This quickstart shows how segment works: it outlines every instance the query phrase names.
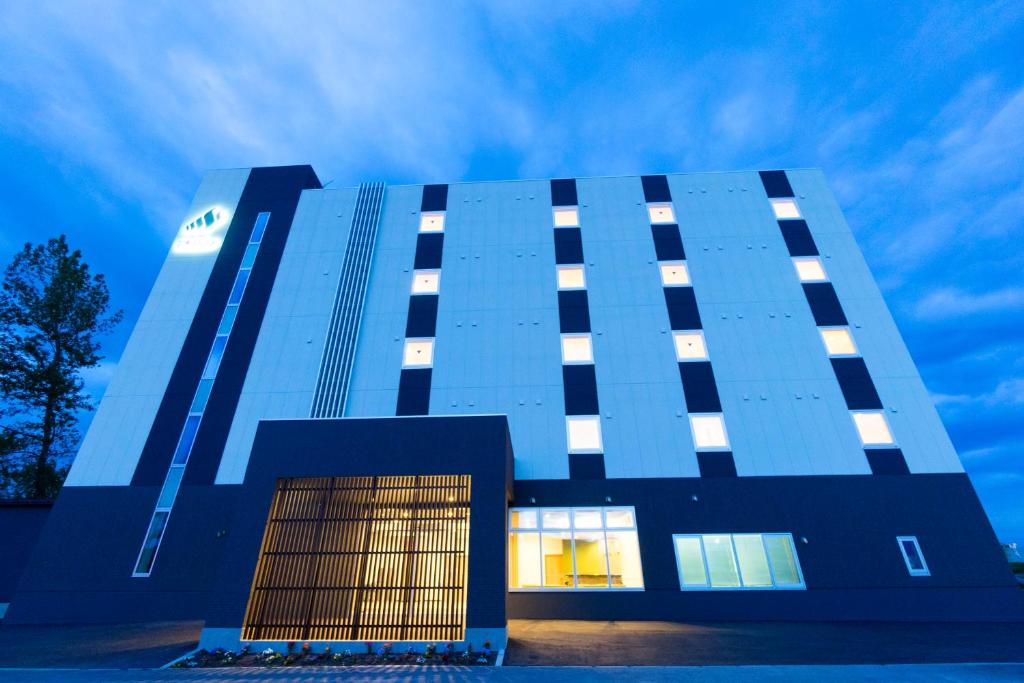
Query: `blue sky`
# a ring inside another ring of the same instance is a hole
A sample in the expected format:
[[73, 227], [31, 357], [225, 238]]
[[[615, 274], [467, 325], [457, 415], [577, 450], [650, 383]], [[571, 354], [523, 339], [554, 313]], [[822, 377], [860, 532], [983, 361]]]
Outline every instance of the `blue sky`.
[[0, 29], [0, 257], [5, 263], [21, 243], [65, 232], [108, 281], [128, 320], [106, 343], [108, 362], [88, 375], [90, 390], [101, 395], [204, 169], [311, 162], [322, 179], [342, 186], [375, 179], [391, 183], [814, 166], [825, 170], [1001, 539], [1024, 541], [1024, 125], [1024, 2], [942, 3], [743, 3], [721, 10], [699, 2], [410, 2], [83, 3], [68, 1], [7, 3]]

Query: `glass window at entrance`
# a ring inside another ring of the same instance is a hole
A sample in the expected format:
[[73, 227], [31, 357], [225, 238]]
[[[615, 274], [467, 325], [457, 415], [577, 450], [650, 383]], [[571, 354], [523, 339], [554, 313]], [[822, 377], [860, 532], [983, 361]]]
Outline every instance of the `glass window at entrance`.
[[590, 590], [643, 589], [643, 576], [633, 507], [609, 508], [586, 508], [514, 509], [510, 511], [509, 570], [509, 590]]
[[680, 586], [683, 590], [732, 589], [805, 589], [791, 534], [770, 534], [701, 534], [673, 536]]

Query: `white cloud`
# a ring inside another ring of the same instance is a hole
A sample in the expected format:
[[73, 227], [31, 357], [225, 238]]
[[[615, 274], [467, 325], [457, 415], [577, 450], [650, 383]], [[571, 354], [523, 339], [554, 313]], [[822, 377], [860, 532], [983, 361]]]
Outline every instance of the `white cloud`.
[[1024, 287], [1009, 287], [976, 294], [951, 287], [945, 287], [932, 291], [919, 301], [915, 309], [916, 315], [923, 319], [947, 319], [986, 313], [1000, 312], [1011, 313], [1024, 307]]

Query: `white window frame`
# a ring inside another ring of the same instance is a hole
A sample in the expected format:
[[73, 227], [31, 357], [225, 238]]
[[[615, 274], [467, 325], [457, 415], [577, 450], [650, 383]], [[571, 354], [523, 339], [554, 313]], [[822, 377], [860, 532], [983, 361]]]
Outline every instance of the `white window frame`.
[[[426, 211], [420, 213], [419, 233], [444, 233], [446, 226], [446, 211]], [[440, 227], [436, 228], [431, 226], [425, 225], [424, 220], [429, 217], [440, 217], [441, 223]]]
[[[818, 328], [821, 339], [828, 356], [832, 358], [839, 358], [860, 357], [859, 348], [848, 326], [827, 326]], [[825, 338], [825, 333], [831, 331], [845, 331], [854, 349], [853, 353], [832, 353], [829, 348]]]
[[[604, 452], [603, 445], [603, 430], [601, 426], [601, 420], [599, 415], [572, 415], [566, 417], [566, 428], [567, 452], [571, 454], [595, 454]], [[581, 422], [585, 420], [595, 422], [597, 426], [598, 448], [573, 448], [571, 443], [570, 430], [570, 422]]]
[[[920, 544], [916, 536], [898, 536], [897, 541], [900, 551], [910, 576], [930, 576], [930, 571], [925, 557], [920, 546]], [[923, 568], [921, 569], [914, 569], [904, 547], [904, 542], [911, 542], [915, 547]]]
[[[564, 365], [594, 365], [594, 357], [593, 342], [591, 334], [587, 333], [568, 333], [560, 335], [562, 363]], [[566, 360], [566, 352], [565, 341], [568, 339], [586, 339], [590, 357], [589, 360]]]
[[[880, 448], [890, 448], [897, 447], [897, 442], [891, 425], [883, 410], [858, 410], [850, 411], [851, 418], [863, 448], [867, 449]], [[891, 441], [887, 442], [876, 442], [866, 443], [864, 439], [856, 419], [855, 415], [868, 415], [866, 414], [880, 415], [890, 436]]]
[[[648, 202], [646, 207], [651, 225], [668, 225], [677, 224], [677, 222], [673, 202]], [[671, 214], [670, 220], [654, 220], [653, 210], [667, 207]]]
[[[440, 293], [440, 281], [441, 273], [440, 269], [424, 269], [422, 270], [414, 270], [410, 292], [412, 296], [437, 295]], [[436, 277], [437, 284], [435, 289], [431, 291], [416, 291], [416, 283], [418, 278], [431, 275], [437, 276]]]
[[[691, 437], [696, 452], [714, 452], [727, 450], [731, 450], [731, 444], [723, 413], [720, 412], [716, 413], [689, 413], [689, 424], [691, 432]], [[699, 446], [697, 443], [696, 432], [694, 429], [694, 418], [703, 418], [705, 417], [716, 417], [720, 420], [725, 441], [725, 445], [705, 446]]]
[[[639, 554], [642, 586], [638, 587], [617, 587], [579, 586], [576, 562], [575, 523], [575, 510], [600, 510], [602, 525], [599, 529], [579, 529], [581, 533], [602, 533], [618, 531], [632, 531], [638, 534], [638, 523], [634, 506], [598, 506], [510, 508], [508, 512], [508, 524], [509, 534], [518, 533], [542, 535], [545, 531], [552, 532], [568, 532], [570, 536], [570, 545], [572, 553], [573, 587], [552, 587], [520, 588], [511, 586], [511, 561], [507, 569], [506, 584], [508, 592], [568, 592], [572, 591], [591, 592], [644, 592], [646, 584], [643, 575], [643, 555]], [[512, 512], [535, 510], [537, 514], [537, 527], [512, 527]], [[568, 514], [569, 524], [565, 527], [556, 527], [546, 528], [543, 523], [543, 514], [548, 511], [563, 511]], [[633, 520], [633, 526], [610, 526], [607, 520], [608, 510], [630, 510]], [[607, 575], [611, 578], [610, 561], [606, 550], [605, 554]], [[543, 566], [541, 566], [541, 581], [543, 582]], [[607, 549], [607, 535], [605, 543]]]
[[[435, 347], [435, 338], [421, 337], [415, 338], [405, 338], [402, 349], [402, 369], [432, 368], [433, 366]], [[430, 342], [430, 359], [429, 363], [423, 363], [411, 364], [406, 362], [406, 350], [410, 342], [414, 343], [419, 342]]]
[[[658, 261], [660, 279], [663, 287], [688, 287], [692, 286], [692, 279], [690, 275], [688, 265], [684, 259], [679, 261]], [[680, 283], [670, 283], [666, 281], [664, 268], [668, 268], [677, 267], [681, 267], [685, 275], [686, 282]]]
[[[710, 360], [708, 348], [703, 330], [672, 330], [672, 339], [677, 361], [681, 363], [690, 362], [705, 362]], [[702, 357], [680, 357], [679, 347], [677, 337], [681, 335], [692, 335], [700, 337], [700, 341], [704, 354]]]
[[[799, 281], [811, 283], [816, 282], [829, 282], [830, 278], [819, 256], [798, 256], [791, 259]], [[799, 262], [811, 262], [816, 263], [822, 274], [822, 277], [806, 278], [802, 275], [799, 266]]]
[[[560, 265], [556, 266], [556, 286], [559, 291], [573, 291], [586, 290], [587, 286], [587, 280], [585, 267], [581, 264], [573, 264], [571, 265]], [[581, 274], [583, 282], [582, 286], [562, 286], [559, 276], [562, 271], [568, 271], [571, 270], [579, 270]]]
[[[708, 532], [704, 533], [672, 534], [672, 548], [676, 558], [677, 576], [681, 591], [755, 591], [806, 590], [806, 584], [793, 535], [787, 532]], [[743, 586], [743, 577], [735, 542], [735, 535], [759, 535], [763, 538], [772, 536], [788, 538], [800, 584], [786, 585], [775, 585], [775, 570], [766, 548], [765, 554], [772, 582], [772, 586]], [[707, 535], [725, 535], [729, 538], [740, 586], [712, 586], [710, 573], [703, 538]], [[705, 585], [684, 584], [682, 566], [676, 544], [676, 538], [696, 538], [700, 544], [701, 556], [704, 566]]]
[[[773, 214], [776, 220], [797, 220], [803, 218], [802, 212], [799, 205], [794, 197], [787, 197], [785, 198], [772, 198], [769, 200], [773, 210]], [[791, 204], [795, 209], [797, 216], [780, 216], [778, 207]]]
[[[556, 228], [569, 228], [580, 227], [581, 221], [580, 222], [579, 206], [559, 206], [552, 208], [552, 225]], [[571, 211], [575, 216], [575, 223], [558, 224], [558, 215], [568, 215]]]

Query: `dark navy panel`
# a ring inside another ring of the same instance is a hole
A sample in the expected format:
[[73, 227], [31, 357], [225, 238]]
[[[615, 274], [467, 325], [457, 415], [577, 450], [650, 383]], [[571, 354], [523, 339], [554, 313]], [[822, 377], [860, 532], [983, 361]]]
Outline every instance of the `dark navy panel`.
[[564, 365], [562, 370], [565, 401], [565, 415], [596, 415], [600, 412], [599, 407], [596, 380], [595, 366], [591, 364], [583, 364], [579, 365]]
[[580, 264], [584, 261], [581, 231], [580, 227], [574, 227], [570, 228], [558, 228], [554, 230], [555, 256], [556, 264], [561, 265]]
[[552, 179], [550, 183], [552, 206], [575, 206], [578, 204], [576, 179]]
[[0, 565], [0, 603], [9, 603], [13, 597], [19, 579], [29, 559], [30, 554], [39, 538], [53, 505], [51, 501], [19, 500], [0, 500], [0, 536], [3, 540], [4, 553]]
[[432, 372], [432, 368], [410, 368], [401, 370], [396, 412], [397, 416], [428, 415], [430, 398]]
[[672, 201], [671, 192], [665, 175], [646, 175], [641, 177], [644, 194], [646, 202], [668, 202]]
[[602, 454], [569, 454], [569, 476], [571, 480], [590, 479], [606, 479], [604, 459]]
[[444, 235], [443, 233], [419, 233], [417, 239], [414, 262], [414, 269], [437, 269], [441, 267]]
[[185, 474], [185, 481], [195, 483], [212, 482], [235, 410], [301, 190], [320, 188], [319, 181], [310, 166], [253, 168], [245, 185], [161, 402], [132, 479], [133, 486], [162, 485], [195, 391], [257, 216], [261, 212], [270, 212], [271, 216], [248, 282], [246, 293], [233, 327], [230, 343], [223, 358]]
[[873, 474], [878, 475], [905, 475], [910, 473], [905, 458], [900, 448], [887, 448], [885, 449], [865, 449], [865, 453], [867, 457], [869, 465]]
[[703, 329], [693, 287], [667, 287], [663, 289], [669, 316], [671, 329], [676, 330], [694, 330]]
[[712, 367], [709, 361], [679, 362], [679, 370], [684, 389], [687, 411], [691, 413], [716, 413], [722, 410]]
[[447, 206], [448, 184], [436, 184], [432, 185], [424, 185], [421, 203], [421, 211], [433, 212], [434, 211], [446, 211]]
[[411, 295], [409, 307], [405, 337], [435, 337], [439, 296], [434, 294]]
[[830, 358], [832, 365], [849, 409], [853, 410], [876, 409], [882, 408], [882, 403], [867, 369], [864, 358]]
[[823, 283], [802, 283], [803, 288], [817, 326], [839, 326], [847, 324], [847, 320], [832, 283], [825, 282]]
[[799, 219], [783, 220], [778, 221], [783, 237], [790, 255], [794, 257], [805, 256], [817, 256], [819, 253], [806, 221]]
[[760, 171], [759, 175], [767, 195], [770, 198], [786, 198], [795, 197], [785, 172], [781, 170], [773, 170], [771, 171]]
[[586, 290], [558, 291], [558, 297], [560, 328], [560, 333], [587, 333], [591, 332], [589, 313], [588, 295]]
[[696, 452], [701, 477], [736, 477], [737, 473], [733, 455], [731, 451], [721, 451], [715, 452], [705, 451]]
[[662, 261], [676, 261], [685, 259], [685, 253], [678, 225], [674, 224], [668, 224], [666, 225], [652, 225], [651, 230], [655, 245], [657, 260]]

